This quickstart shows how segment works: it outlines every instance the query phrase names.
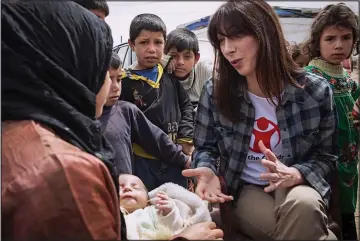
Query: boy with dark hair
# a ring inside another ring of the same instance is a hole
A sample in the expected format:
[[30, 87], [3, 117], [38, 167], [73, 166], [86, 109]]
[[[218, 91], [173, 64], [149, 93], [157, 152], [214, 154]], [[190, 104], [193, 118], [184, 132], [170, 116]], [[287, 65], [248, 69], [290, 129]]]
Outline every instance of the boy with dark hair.
[[173, 58], [172, 72], [178, 80], [179, 79], [184, 88], [187, 92], [194, 109], [196, 108], [199, 100], [202, 89], [206, 80], [208, 80], [212, 75], [213, 68], [211, 64], [203, 61], [199, 61], [200, 57], [198, 40], [195, 34], [191, 31], [187, 29], [183, 28], [178, 28], [169, 33], [165, 47], [165, 54], [169, 55]]
[[[163, 21], [157, 16], [153, 14], [140, 14], [133, 19], [130, 26], [130, 35], [129, 44], [131, 48], [136, 54], [137, 58], [137, 62], [126, 70], [122, 79], [123, 88], [121, 99], [127, 101], [134, 103], [145, 115], [152, 123], [164, 131], [174, 142], [182, 145], [185, 153], [189, 155], [192, 148], [193, 126], [193, 109], [187, 93], [177, 79], [173, 78], [165, 71], [167, 63], [163, 67], [160, 63], [163, 55], [164, 47], [166, 36], [166, 27]], [[174, 165], [167, 165], [163, 159], [158, 160], [147, 152], [136, 143], [133, 143], [135, 174], [142, 179], [149, 191], [167, 182], [173, 182], [187, 188], [187, 179], [181, 175], [181, 169]], [[145, 132], [143, 137], [147, 138]]]
[[112, 83], [102, 115], [99, 119], [102, 125], [102, 130], [105, 136], [112, 145], [115, 151], [115, 163], [118, 170], [121, 174], [133, 174], [132, 160], [133, 156], [132, 141], [136, 142], [152, 155], [169, 163], [176, 165], [181, 169], [189, 167], [191, 158], [183, 153], [181, 147], [174, 144], [167, 134], [151, 123], [139, 109], [134, 105], [125, 101], [118, 101], [121, 91], [121, 76], [122, 72], [121, 61], [118, 55], [113, 52], [110, 64], [109, 72]]
[[121, 92], [121, 76], [123, 72], [122, 63], [117, 53], [113, 52], [112, 51], [112, 55], [110, 63], [109, 73], [112, 84], [109, 92], [107, 101], [105, 105], [105, 107], [112, 107], [118, 100], [120, 96]]
[[77, 3], [83, 7], [87, 9], [103, 20], [109, 15], [109, 8], [107, 3], [106, 0], [72, 0]]

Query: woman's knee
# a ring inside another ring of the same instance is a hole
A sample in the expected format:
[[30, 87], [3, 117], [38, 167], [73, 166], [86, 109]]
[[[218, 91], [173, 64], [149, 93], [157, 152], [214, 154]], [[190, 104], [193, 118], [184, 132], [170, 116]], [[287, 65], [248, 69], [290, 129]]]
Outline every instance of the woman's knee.
[[288, 190], [284, 190], [283, 200], [278, 207], [280, 213], [296, 212], [298, 217], [304, 216], [306, 218], [316, 214], [317, 213], [326, 213], [326, 207], [324, 202], [319, 193], [315, 190], [308, 186], [303, 185], [297, 186], [292, 188]]

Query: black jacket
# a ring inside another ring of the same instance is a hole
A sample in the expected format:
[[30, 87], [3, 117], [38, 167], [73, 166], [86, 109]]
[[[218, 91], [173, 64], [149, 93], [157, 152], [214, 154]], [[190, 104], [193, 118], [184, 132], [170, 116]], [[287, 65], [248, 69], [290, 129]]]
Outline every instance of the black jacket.
[[162, 161], [184, 167], [189, 157], [182, 152], [182, 148], [174, 144], [170, 138], [160, 129], [149, 121], [141, 111], [134, 105], [128, 102], [123, 101], [119, 101], [111, 107], [104, 108], [103, 114], [99, 119], [102, 125], [102, 130], [106, 138], [112, 145], [115, 151], [115, 163], [118, 171], [122, 174], [133, 174], [132, 161], [133, 153], [132, 142], [139, 144], [145, 151]]
[[192, 142], [193, 134], [193, 108], [188, 95], [178, 80], [171, 77], [168, 73], [164, 72], [161, 77], [158, 83], [154, 83], [153, 81], [138, 75], [131, 70], [127, 70], [123, 76], [122, 81], [122, 92], [121, 99], [135, 104], [153, 124], [157, 126], [170, 136], [173, 141], [178, 143], [185, 142]]

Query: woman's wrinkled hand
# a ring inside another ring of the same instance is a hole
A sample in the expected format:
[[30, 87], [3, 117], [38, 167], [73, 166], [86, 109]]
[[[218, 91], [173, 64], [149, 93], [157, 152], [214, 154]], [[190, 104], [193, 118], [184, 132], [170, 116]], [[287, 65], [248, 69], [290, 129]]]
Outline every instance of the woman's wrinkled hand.
[[260, 149], [267, 159], [262, 159], [261, 163], [265, 166], [268, 172], [267, 173], [263, 173], [260, 175], [260, 179], [269, 181], [269, 186], [265, 187], [264, 192], [271, 192], [279, 188], [283, 188], [290, 187], [304, 183], [304, 180], [299, 170], [293, 167], [289, 167], [284, 164], [278, 160], [275, 154], [264, 145], [262, 141], [260, 141], [259, 144]]
[[195, 192], [201, 199], [209, 201], [211, 203], [222, 203], [233, 200], [233, 197], [226, 195], [221, 192], [221, 187], [219, 179], [211, 169], [206, 167], [197, 167], [199, 168], [183, 170], [182, 172], [183, 176], [188, 177], [196, 177], [197, 181], [197, 184]]

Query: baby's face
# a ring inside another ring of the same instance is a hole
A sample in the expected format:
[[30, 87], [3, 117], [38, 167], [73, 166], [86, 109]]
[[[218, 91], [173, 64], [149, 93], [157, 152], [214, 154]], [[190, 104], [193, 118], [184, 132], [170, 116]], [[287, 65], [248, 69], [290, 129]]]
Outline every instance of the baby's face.
[[120, 192], [120, 206], [124, 208], [130, 213], [138, 209], [144, 208], [147, 206], [148, 202], [148, 194], [145, 186], [141, 180], [137, 177], [133, 175], [124, 174], [119, 176]]

